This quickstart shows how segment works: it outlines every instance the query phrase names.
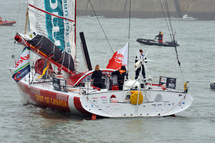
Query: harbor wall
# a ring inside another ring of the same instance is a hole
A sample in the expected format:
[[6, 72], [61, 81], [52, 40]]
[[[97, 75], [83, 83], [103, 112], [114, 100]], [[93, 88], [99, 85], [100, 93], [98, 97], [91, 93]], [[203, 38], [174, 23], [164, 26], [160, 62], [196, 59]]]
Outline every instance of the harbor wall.
[[[95, 16], [95, 12], [97, 16], [102, 16], [116, 18], [128, 18], [130, 6], [131, 6], [131, 17], [140, 18], [153, 18], [164, 17], [162, 6], [166, 12], [165, 3], [166, 0], [153, 0], [97, 0], [84, 0], [77, 0], [77, 15], [86, 15]], [[173, 17], [180, 18], [184, 16], [182, 15], [188, 14], [189, 17], [199, 18], [197, 19], [201, 20], [215, 20], [215, 0], [167, 0], [168, 4], [168, 8], [171, 16]], [[161, 7], [161, 3], [162, 1], [162, 5]]]

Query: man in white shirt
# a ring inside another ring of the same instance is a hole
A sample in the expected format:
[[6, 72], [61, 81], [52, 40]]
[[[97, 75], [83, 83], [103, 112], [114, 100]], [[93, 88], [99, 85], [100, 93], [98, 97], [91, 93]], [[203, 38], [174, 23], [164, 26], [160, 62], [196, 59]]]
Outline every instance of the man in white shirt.
[[[145, 78], [145, 72], [144, 65], [142, 62], [141, 65], [138, 69], [137, 67], [137, 70], [135, 72], [135, 79], [137, 79], [141, 70], [142, 67], [142, 73], [144, 80]], [[135, 57], [135, 63], [136, 63], [141, 59], [146, 59], [144, 55], [143, 54], [143, 50], [141, 49], [140, 50], [139, 49], [140, 55]]]

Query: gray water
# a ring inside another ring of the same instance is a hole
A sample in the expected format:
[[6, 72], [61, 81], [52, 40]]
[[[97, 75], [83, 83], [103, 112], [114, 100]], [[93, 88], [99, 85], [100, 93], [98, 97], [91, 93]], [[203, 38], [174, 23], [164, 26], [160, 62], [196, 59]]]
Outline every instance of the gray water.
[[[11, 77], [8, 67], [14, 67], [14, 60], [10, 58], [13, 53], [17, 59], [23, 47], [14, 44], [13, 37], [17, 31], [23, 33], [24, 29], [25, 13], [25, 1], [20, 0], [22, 4], [19, 7], [19, 1], [12, 0], [5, 2], [0, 0], [1, 6], [0, 12], [3, 19], [14, 20], [18, 22], [16, 25], [7, 27], [0, 27], [1, 46], [0, 67], [0, 86], [1, 90], [0, 111], [0, 142], [5, 143], [10, 143], [14, 142], [21, 143], [36, 143], [41, 142], [45, 143], [84, 142], [136, 142], [141, 143], [145, 142], [156, 143], [165, 143], [170, 142], [179, 143], [183, 142], [190, 143], [213, 143], [215, 139], [215, 113], [214, 109], [215, 97], [215, 90], [210, 89], [209, 84], [215, 80], [215, 42], [214, 38], [215, 28], [214, 29], [215, 21], [189, 21], [178, 19], [173, 19], [172, 22], [173, 27], [176, 32], [176, 39], [180, 45], [178, 48], [179, 58], [181, 62], [181, 67], [177, 66], [176, 56], [174, 48], [169, 47], [141, 46], [136, 41], [137, 38], [153, 38], [161, 29], [164, 34], [164, 40], [170, 40], [168, 29], [164, 19], [131, 19], [129, 59], [129, 75], [132, 79], [134, 75], [133, 63], [134, 65], [134, 58], [140, 48], [147, 54], [147, 58], [152, 61], [147, 62], [147, 76], [151, 76], [154, 81], [157, 82], [160, 75], [168, 76], [177, 78], [177, 88], [183, 91], [183, 83], [189, 80], [189, 93], [193, 96], [194, 100], [192, 106], [187, 110], [176, 115], [176, 117], [134, 118], [107, 119], [89, 120], [86, 118], [70, 115], [36, 107], [29, 105], [25, 105], [18, 91], [16, 84]], [[113, 54], [101, 29], [96, 18], [86, 16], [77, 18], [77, 32], [84, 31], [93, 68], [97, 64], [101, 64], [101, 68], [105, 68]], [[114, 52], [124, 46], [128, 40], [128, 19], [109, 19], [102, 17], [98, 17], [101, 23]], [[84, 65], [80, 48], [80, 41], [77, 34], [77, 56], [81, 64], [79, 70], [84, 71]]]

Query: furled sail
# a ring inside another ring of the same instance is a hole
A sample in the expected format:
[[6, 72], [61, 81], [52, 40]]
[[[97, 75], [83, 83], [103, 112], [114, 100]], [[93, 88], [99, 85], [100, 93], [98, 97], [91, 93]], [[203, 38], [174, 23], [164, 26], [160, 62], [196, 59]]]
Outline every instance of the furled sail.
[[75, 49], [76, 45], [76, 27], [75, 23], [76, 17], [76, 0], [53, 0], [55, 1], [49, 0], [28, 0], [29, 17], [30, 29], [31, 32], [35, 32], [37, 34], [43, 35], [50, 39], [61, 51], [65, 51], [71, 54], [74, 60], [76, 57], [76, 53]]
[[68, 70], [73, 71], [74, 71], [74, 64], [72, 56], [66, 52], [65, 51], [61, 52], [54, 43], [44, 36], [37, 34], [32, 40], [28, 40], [27, 42], [45, 54], [56, 62], [67, 68]]
[[36, 53], [42, 57], [45, 58], [55, 65], [60, 68], [66, 72], [70, 74], [74, 74], [75, 69], [74, 68], [74, 61], [71, 55], [71, 54], [68, 53], [64, 51], [62, 53], [61, 51], [52, 41], [45, 36], [43, 36], [39, 34], [35, 35], [32, 39], [30, 39], [18, 33], [17, 33], [15, 37], [15, 40], [21, 44], [22, 44], [32, 51]]

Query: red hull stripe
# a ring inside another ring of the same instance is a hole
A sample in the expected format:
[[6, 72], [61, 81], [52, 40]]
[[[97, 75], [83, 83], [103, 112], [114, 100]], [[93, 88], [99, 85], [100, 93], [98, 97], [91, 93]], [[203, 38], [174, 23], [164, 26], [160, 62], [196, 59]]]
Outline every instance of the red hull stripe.
[[29, 96], [30, 96], [31, 100], [30, 102], [35, 105], [38, 106], [47, 108], [45, 107], [48, 107], [54, 109], [56, 109], [61, 111], [70, 112], [69, 106], [68, 103], [68, 99], [69, 95], [63, 94], [59, 94], [55, 92], [44, 90], [29, 86], [28, 85], [21, 82], [17, 83], [22, 91], [23, 92]]
[[30, 4], [28, 5], [42, 12], [56, 17], [66, 20], [73, 22], [75, 21], [70, 19], [69, 19], [56, 15], [51, 13], [38, 8]]
[[80, 98], [78, 97], [74, 97], [74, 105], [75, 107], [79, 112], [84, 114], [87, 115], [87, 114], [89, 115], [92, 113], [87, 112], [82, 106], [80, 100]]

